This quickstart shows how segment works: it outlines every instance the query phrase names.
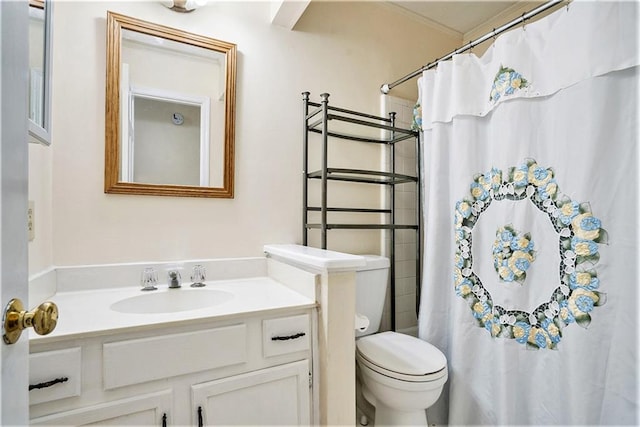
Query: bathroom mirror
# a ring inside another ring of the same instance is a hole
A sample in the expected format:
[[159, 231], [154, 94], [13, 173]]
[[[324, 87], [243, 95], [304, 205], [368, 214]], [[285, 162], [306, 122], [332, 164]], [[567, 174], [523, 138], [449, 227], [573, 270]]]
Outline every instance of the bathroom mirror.
[[51, 144], [50, 131], [50, 85], [51, 79], [50, 70], [51, 48], [51, 16], [53, 4], [51, 0], [29, 0], [29, 90], [28, 94], [29, 116], [29, 141], [47, 145]]
[[107, 12], [107, 55], [105, 165], [105, 193], [168, 196], [233, 198], [235, 118], [236, 45], [114, 13]]

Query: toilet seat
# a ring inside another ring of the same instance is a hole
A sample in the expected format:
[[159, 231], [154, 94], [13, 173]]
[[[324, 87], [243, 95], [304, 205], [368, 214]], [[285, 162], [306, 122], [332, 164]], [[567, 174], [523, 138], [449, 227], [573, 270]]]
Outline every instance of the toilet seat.
[[447, 376], [447, 365], [445, 355], [433, 345], [417, 338], [404, 334], [393, 332], [385, 332], [364, 337], [357, 340], [356, 344], [358, 360], [370, 369], [388, 377], [407, 382], [426, 382], [437, 381]]

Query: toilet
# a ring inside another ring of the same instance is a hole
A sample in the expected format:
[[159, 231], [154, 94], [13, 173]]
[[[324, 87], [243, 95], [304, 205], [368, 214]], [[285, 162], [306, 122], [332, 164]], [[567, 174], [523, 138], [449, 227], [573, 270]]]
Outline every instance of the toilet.
[[363, 331], [356, 329], [356, 364], [358, 378], [363, 396], [375, 409], [375, 422], [376, 426], [389, 425], [427, 425], [426, 409], [436, 402], [448, 377], [447, 362], [443, 353], [434, 346], [413, 336], [395, 332], [378, 332], [382, 315], [389, 271], [389, 260], [385, 257], [365, 255], [366, 265], [356, 271], [356, 311], [358, 317], [366, 316], [370, 325]]

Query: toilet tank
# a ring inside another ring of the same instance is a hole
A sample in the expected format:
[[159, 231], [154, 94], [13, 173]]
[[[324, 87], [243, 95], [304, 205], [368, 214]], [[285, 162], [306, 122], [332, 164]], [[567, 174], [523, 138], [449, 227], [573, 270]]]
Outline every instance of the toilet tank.
[[356, 330], [356, 337], [367, 335], [378, 332], [383, 311], [387, 287], [390, 263], [388, 258], [376, 255], [364, 255], [366, 262], [365, 266], [361, 267], [356, 270], [356, 313], [367, 317], [369, 321], [369, 326], [366, 331], [362, 332]]

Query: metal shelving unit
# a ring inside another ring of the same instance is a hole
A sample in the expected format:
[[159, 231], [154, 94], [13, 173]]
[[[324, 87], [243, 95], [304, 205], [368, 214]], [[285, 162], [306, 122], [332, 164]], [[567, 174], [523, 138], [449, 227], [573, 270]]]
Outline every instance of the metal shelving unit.
[[[327, 233], [331, 229], [390, 230], [390, 255], [391, 325], [392, 329], [396, 330], [395, 313], [395, 247], [397, 230], [414, 230], [416, 234], [416, 306], [419, 300], [421, 247], [420, 242], [420, 192], [418, 186], [420, 179], [420, 168], [416, 167], [416, 176], [395, 173], [396, 143], [410, 139], [415, 140], [416, 160], [420, 159], [419, 134], [413, 130], [396, 127], [395, 113], [390, 113], [388, 118], [366, 114], [329, 105], [329, 93], [320, 94], [321, 102], [310, 102], [310, 92], [303, 92], [303, 117], [304, 121], [303, 144], [303, 244], [308, 245], [308, 234], [310, 229], [321, 230], [321, 249], [327, 249]], [[388, 160], [389, 170], [367, 170], [329, 167], [328, 154], [329, 139], [335, 139], [385, 145]], [[389, 206], [377, 208], [345, 207], [333, 207], [326, 204], [330, 181], [337, 181], [387, 186]], [[397, 224], [395, 214], [396, 184], [415, 183], [417, 200], [415, 220], [414, 224]], [[328, 221], [328, 213], [384, 214], [380, 223], [337, 223]], [[319, 170], [309, 171], [309, 137], [311, 133], [320, 134], [321, 166]], [[347, 133], [330, 129], [332, 123], [347, 124], [356, 129], [379, 129], [381, 136], [376, 138], [351, 133]], [[309, 206], [309, 180], [320, 180], [321, 197], [319, 206]], [[320, 221], [312, 223], [308, 220], [309, 212], [320, 212]]]

